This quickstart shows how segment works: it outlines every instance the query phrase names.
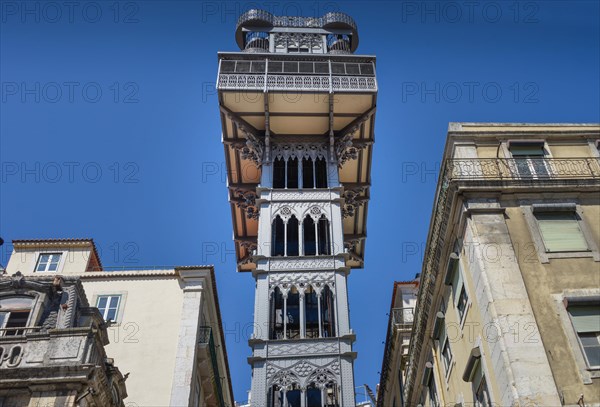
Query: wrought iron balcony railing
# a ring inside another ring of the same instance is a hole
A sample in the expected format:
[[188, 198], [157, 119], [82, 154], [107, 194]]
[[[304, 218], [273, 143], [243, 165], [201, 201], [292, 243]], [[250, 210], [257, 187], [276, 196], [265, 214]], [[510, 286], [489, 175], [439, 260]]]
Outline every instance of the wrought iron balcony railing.
[[223, 90], [253, 90], [266, 91], [270, 90], [355, 92], [376, 92], [378, 88], [375, 73], [375, 68], [373, 62], [342, 62], [289, 60], [271, 60], [266, 59], [240, 60], [234, 60], [224, 59], [220, 61], [217, 88]]
[[211, 327], [201, 326], [199, 333], [199, 346], [208, 346], [210, 357], [210, 361], [212, 368], [213, 375], [212, 378], [214, 391], [218, 402], [218, 407], [225, 407], [220, 373], [219, 372], [218, 360]]
[[584, 178], [600, 178], [600, 158], [498, 158], [474, 158], [472, 159], [452, 159], [447, 161], [444, 176], [446, 181], [461, 180], [524, 180]]

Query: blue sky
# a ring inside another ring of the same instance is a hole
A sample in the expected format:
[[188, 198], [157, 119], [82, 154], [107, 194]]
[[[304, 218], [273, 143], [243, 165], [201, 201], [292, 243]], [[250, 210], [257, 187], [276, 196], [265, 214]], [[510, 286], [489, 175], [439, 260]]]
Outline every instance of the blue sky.
[[[215, 265], [235, 396], [243, 401], [250, 386], [247, 338], [252, 317], [254, 283], [250, 274], [236, 274], [216, 93], [217, 51], [236, 51], [234, 32], [237, 14], [258, 5], [276, 14], [318, 16], [328, 11], [345, 11], [357, 20], [361, 40], [357, 53], [376, 54], [379, 92], [365, 269], [351, 272], [349, 286], [352, 327], [357, 331], [355, 373], [356, 385], [378, 383], [393, 280], [412, 279], [420, 269], [440, 160], [449, 121], [517, 122], [600, 122], [600, 10], [598, 1], [392, 2], [313, 2], [77, 1], [68, 6], [61, 2], [18, 2], [0, 1], [0, 161], [0, 235], [6, 240], [25, 238], [94, 237], [106, 266], [186, 265], [211, 263]], [[0, 263], [6, 264], [9, 246], [3, 246]]]

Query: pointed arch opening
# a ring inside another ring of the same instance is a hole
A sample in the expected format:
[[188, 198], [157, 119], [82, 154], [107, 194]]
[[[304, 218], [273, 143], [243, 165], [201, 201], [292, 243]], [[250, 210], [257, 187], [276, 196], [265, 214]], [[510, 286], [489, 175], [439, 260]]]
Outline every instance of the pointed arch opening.
[[331, 247], [330, 234], [329, 221], [323, 214], [318, 221], [318, 253], [321, 255], [331, 255]]
[[286, 339], [295, 339], [300, 338], [300, 305], [299, 292], [295, 286], [290, 289], [287, 297], [286, 316]]
[[285, 168], [286, 164], [283, 158], [276, 158], [273, 163], [273, 188], [285, 188], [286, 174]]
[[305, 334], [306, 338], [319, 338], [319, 329], [318, 306], [318, 300], [317, 295], [313, 287], [310, 286], [305, 289], [305, 321], [306, 319]]
[[299, 223], [297, 218], [293, 214], [288, 221], [287, 226], [287, 253], [286, 251], [287, 256], [299, 256]]
[[285, 252], [285, 229], [284, 222], [278, 214], [272, 224], [271, 252], [271, 256], [284, 256]]
[[314, 188], [315, 184], [313, 162], [313, 160], [309, 158], [302, 158], [302, 176], [303, 182], [302, 187], [306, 189], [307, 188]]
[[271, 295], [270, 304], [270, 333], [269, 337], [274, 340], [279, 339], [283, 339], [284, 326], [283, 322], [284, 308], [284, 298], [280, 289], [277, 286], [273, 291]]
[[298, 158], [289, 158], [287, 162], [287, 181], [286, 188], [291, 189], [298, 189]]
[[307, 215], [303, 222], [303, 239], [304, 255], [308, 256], [312, 255], [316, 255], [316, 235], [315, 224], [312, 218]]
[[316, 183], [315, 188], [327, 188], [328, 186], [327, 177], [328, 179], [327, 168], [327, 161], [323, 158], [317, 158], [315, 162], [315, 179]]
[[325, 286], [322, 292], [321, 297], [321, 330], [324, 337], [333, 337], [336, 335], [335, 328], [335, 313], [334, 298], [333, 293], [329, 287], [330, 286]]

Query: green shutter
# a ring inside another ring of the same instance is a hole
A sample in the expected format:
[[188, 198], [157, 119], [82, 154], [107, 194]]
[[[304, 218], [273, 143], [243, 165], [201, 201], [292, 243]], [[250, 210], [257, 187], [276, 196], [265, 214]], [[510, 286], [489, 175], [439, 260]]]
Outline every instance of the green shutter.
[[461, 289], [463, 285], [462, 270], [463, 269], [459, 266], [458, 265], [455, 275], [452, 287], [453, 291], [453, 301], [455, 306], [456, 306], [460, 292]]
[[545, 247], [547, 252], [572, 251], [584, 251], [588, 250], [588, 246], [584, 236], [574, 213], [567, 213], [553, 212], [551, 213], [542, 213], [536, 214], [539, 227]]
[[569, 313], [571, 314], [574, 326], [577, 332], [581, 333], [590, 332], [600, 332], [600, 306], [573, 306], [568, 308]]

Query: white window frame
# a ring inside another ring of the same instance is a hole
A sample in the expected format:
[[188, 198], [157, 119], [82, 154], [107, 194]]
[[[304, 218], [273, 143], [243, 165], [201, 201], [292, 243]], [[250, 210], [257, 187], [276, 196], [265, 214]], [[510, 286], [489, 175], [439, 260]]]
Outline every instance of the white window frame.
[[[116, 309], [115, 318], [111, 321], [116, 323], [119, 319], [121, 312], [122, 295], [118, 294], [102, 294], [97, 296], [95, 306], [100, 312], [104, 320], [107, 322], [110, 321], [106, 319], [108, 312], [110, 308], [110, 300], [115, 297], [118, 298]], [[98, 306], [99, 302], [101, 298], [107, 298], [107, 306], [103, 312]]]
[[[35, 273], [56, 273], [61, 269], [62, 263], [64, 256], [64, 252], [39, 252], [37, 256], [37, 261], [34, 270]], [[41, 263], [42, 257], [47, 255], [51, 256], [47, 262], [44, 270], [38, 270]], [[56, 263], [56, 270], [48, 270], [49, 266], [53, 263], [54, 256], [58, 256], [58, 260]]]
[[[589, 370], [600, 370], [600, 364], [596, 365], [591, 365], [586, 353], [580, 336], [580, 332], [578, 332], [575, 326], [573, 319], [573, 315], [569, 311], [567, 307], [567, 313], [568, 313], [572, 328], [576, 338], [582, 355], [585, 362], [586, 368]], [[595, 332], [596, 336], [600, 343], [600, 330], [599, 332]]]

